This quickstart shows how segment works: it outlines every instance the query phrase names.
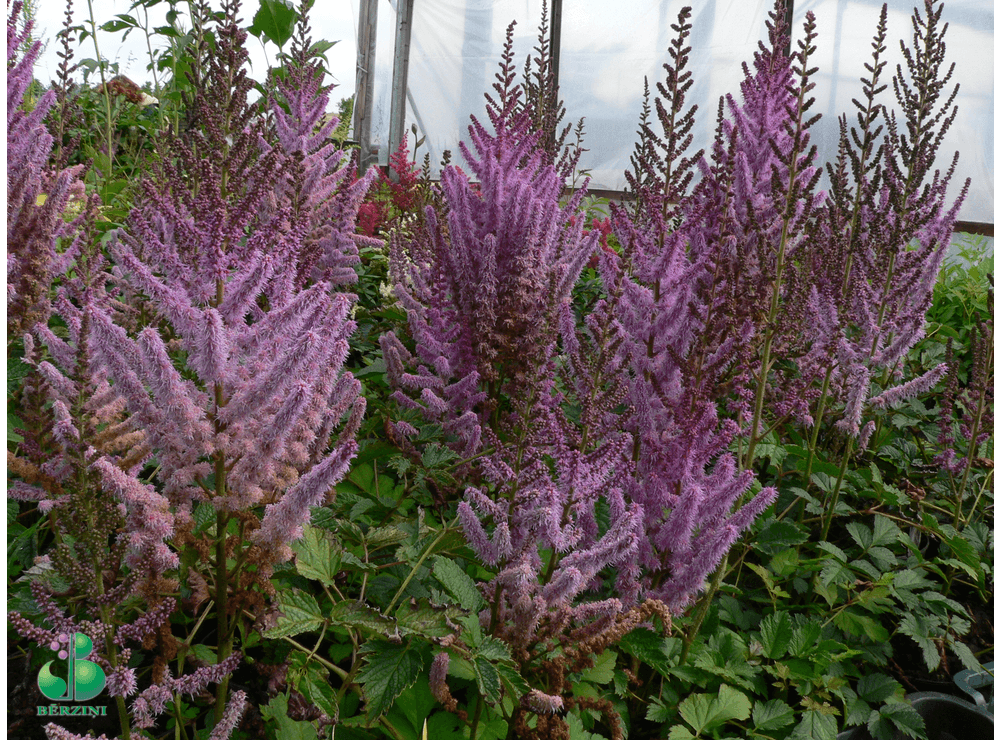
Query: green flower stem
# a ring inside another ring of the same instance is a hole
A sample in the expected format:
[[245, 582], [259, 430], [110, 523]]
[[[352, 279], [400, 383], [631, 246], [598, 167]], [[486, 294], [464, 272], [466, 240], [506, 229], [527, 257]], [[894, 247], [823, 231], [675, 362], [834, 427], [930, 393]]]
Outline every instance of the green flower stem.
[[840, 470], [823, 519], [823, 527], [820, 541], [826, 541], [829, 532], [830, 526], [835, 515], [835, 511], [846, 472], [853, 451], [854, 441], [854, 437], [849, 437], [847, 442], [842, 461]]
[[440, 542], [451, 530], [451, 528], [458, 522], [457, 517], [452, 523], [444, 526], [441, 531], [431, 544], [426, 548], [401, 585], [385, 610], [385, 614], [388, 615], [401, 597], [410, 583], [429, 556], [433, 553], [434, 549]]

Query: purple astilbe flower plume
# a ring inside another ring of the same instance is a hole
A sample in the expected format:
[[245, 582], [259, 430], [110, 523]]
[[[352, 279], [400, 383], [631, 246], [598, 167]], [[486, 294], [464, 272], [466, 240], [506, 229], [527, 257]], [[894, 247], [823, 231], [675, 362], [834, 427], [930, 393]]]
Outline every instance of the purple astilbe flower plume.
[[503, 65], [486, 112], [495, 131], [491, 133], [474, 117], [469, 130], [475, 153], [460, 145], [465, 162], [479, 181], [475, 186], [459, 168], [448, 167], [441, 174], [441, 188], [447, 209], [445, 225], [431, 207], [426, 210], [427, 230], [407, 244], [391, 243], [391, 261], [397, 298], [407, 310], [410, 331], [417, 345], [414, 358], [391, 332], [381, 339], [390, 381], [398, 388], [394, 396], [402, 405], [420, 409], [429, 418], [441, 420], [462, 454], [474, 454], [481, 441], [480, 421], [487, 416], [503, 392], [513, 396], [526, 391], [531, 368], [555, 336], [559, 306], [569, 298], [572, 286], [596, 245], [597, 234], [583, 236], [583, 220], [573, 218], [584, 192], [580, 190], [565, 207], [559, 203], [564, 181], [539, 149], [540, 133], [532, 131], [529, 115], [518, 107], [522, 89], [513, 84], [512, 27], [508, 29]]
[[[685, 107], [685, 93], [692, 83], [688, 63], [689, 8], [681, 12], [656, 108], [663, 135], [655, 135], [646, 117], [629, 182], [637, 198], [632, 210], [616, 209], [614, 227], [622, 247], [621, 259], [603, 254], [599, 267], [623, 329], [623, 346], [632, 368], [625, 427], [634, 438], [635, 475], [625, 495], [641, 505], [645, 518], [639, 560], [628, 565], [630, 574], [673, 609], [687, 606], [736, 540], [777, 496], [769, 487], [748, 498], [754, 477], [746, 461], [738, 461], [726, 450], [738, 435], [749, 431], [752, 441], [761, 431], [765, 398], [788, 386], [773, 370], [776, 355], [791, 356], [803, 346], [795, 328], [780, 317], [800, 300], [796, 259], [805, 241], [809, 219], [820, 197], [812, 193], [818, 175], [809, 141], [809, 61], [815, 33], [811, 14], [807, 17], [805, 38], [790, 58], [785, 52], [787, 34], [780, 5], [770, 15], [768, 43], [755, 54], [753, 68], [746, 67], [739, 100], [728, 95], [720, 105], [717, 132], [709, 159], [686, 156], [695, 109]], [[803, 412], [805, 393], [770, 408], [777, 418]], [[697, 159], [702, 178], [691, 188], [693, 160]], [[736, 412], [739, 424], [720, 415], [729, 410]]]
[[[240, 663], [241, 654], [235, 653], [216, 664], [200, 667], [191, 673], [178, 677], [171, 677], [168, 671], [161, 682], [152, 685], [138, 694], [132, 703], [131, 710], [136, 728], [148, 729], [155, 724], [155, 717], [164, 711], [168, 703], [172, 702], [175, 694], [195, 696], [205, 690], [210, 684], [219, 683], [229, 676]], [[241, 692], [234, 692], [222, 716], [231, 731], [245, 704], [245, 694]]]
[[[342, 371], [354, 323], [348, 319], [354, 296], [332, 290], [348, 281], [343, 271], [353, 262], [346, 242], [330, 235], [345, 224], [324, 225], [323, 220], [357, 205], [356, 192], [334, 209], [340, 173], [334, 170], [337, 158], [310, 134], [326, 94], [315, 83], [315, 66], [299, 69], [281, 89], [293, 108], [278, 115], [279, 145], [259, 146], [267, 133], [245, 100], [250, 84], [243, 69], [245, 33], [235, 25], [236, 4], [228, 3], [218, 53], [212, 57], [195, 99], [195, 121], [205, 121], [204, 129], [169, 141], [174, 157], [165, 159], [157, 177], [144, 183], [146, 199], [131, 213], [129, 225], [111, 250], [130, 283], [147, 296], [174, 338], [167, 340], [163, 328], [151, 325], [132, 337], [103, 313], [94, 312], [94, 352], [156, 452], [164, 495], [181, 521], [189, 521], [193, 503], [209, 500], [218, 513], [235, 513], [268, 504], [256, 557], [264, 564], [289, 557], [287, 545], [308, 518], [310, 505], [322, 503], [356, 449], [352, 438], [365, 408], [358, 382]], [[340, 440], [328, 454], [329, 435], [345, 419]], [[315, 282], [305, 280], [324, 259], [332, 260]], [[178, 366], [176, 350], [185, 352], [189, 376]], [[272, 185], [294, 181], [294, 187], [279, 188], [276, 201]], [[308, 244], [318, 245], [325, 256], [309, 255]]]
[[847, 116], [841, 118], [838, 160], [827, 167], [833, 187], [821, 213], [818, 248], [812, 253], [816, 264], [809, 310], [813, 332], [813, 349], [801, 364], [825, 368], [828, 398], [844, 405], [835, 426], [855, 438], [861, 435], [867, 411], [883, 409], [931, 389], [947, 372], [942, 365], [921, 376], [900, 384], [902, 359], [923, 336], [925, 317], [958, 213], [970, 183], [964, 185], [954, 203], [948, 206], [945, 195], [957, 164], [957, 152], [944, 174], [933, 166], [944, 135], [955, 119], [958, 85], [947, 91], [955, 66], [946, 68], [941, 4], [927, 0], [923, 15], [914, 11], [912, 44], [900, 43], [906, 66], [898, 65], [892, 80], [898, 110], [891, 110], [878, 99], [887, 86], [883, 81], [887, 11], [884, 7], [873, 43], [873, 61], [865, 66], [870, 76], [862, 79], [864, 97], [856, 102], [857, 126], [848, 127]]
[[[188, 127], [164, 137], [165, 155], [157, 161], [125, 226], [108, 247], [115, 270], [129, 289], [147, 297], [148, 326], [125, 326], [103, 305], [88, 306], [84, 318], [92, 328], [90, 347], [96, 365], [142, 431], [157, 465], [152, 481], [95, 461], [108, 486], [144, 514], [145, 536], [129, 541], [158, 565], [173, 557], [169, 545], [195, 555], [192, 568], [204, 568], [213, 585], [217, 664], [145, 689], [131, 703], [137, 726], [148, 728], [176, 692], [199, 693], [209, 681], [216, 683], [215, 725], [234, 722], [237, 702], [227, 703], [234, 637], [244, 604], [262, 605], [273, 566], [291, 557], [290, 542], [300, 536], [312, 506], [326, 502], [357, 449], [354, 437], [366, 409], [359, 382], [344, 368], [355, 323], [349, 319], [355, 296], [342, 291], [351, 262], [350, 245], [328, 236], [332, 227], [312, 217], [331, 218], [358, 200], [352, 190], [336, 209], [330, 206], [338, 177], [325, 150], [310, 160], [312, 117], [322, 93], [307, 73], [291, 77], [282, 94], [295, 102], [282, 123], [287, 138], [283, 143], [268, 129], [264, 106], [247, 103], [252, 83], [246, 75], [245, 31], [239, 29], [239, 2], [227, 0], [219, 17], [204, 3], [196, 3], [196, 24], [212, 24], [215, 42], [193, 68]], [[195, 513], [215, 518], [214, 531], [196, 532]], [[295, 81], [308, 85], [296, 98]], [[173, 537], [165, 527], [172, 517]]]
[[278, 189], [278, 201], [291, 209], [293, 220], [303, 221], [307, 226], [299, 257], [299, 275], [274, 275], [275, 280], [297, 278], [297, 289], [307, 280], [324, 280], [335, 286], [354, 284], [358, 277], [352, 266], [358, 262], [358, 244], [378, 245], [380, 241], [354, 234], [358, 209], [368, 189], [378, 176], [378, 168], [372, 167], [361, 179], [356, 179], [354, 166], [349, 164], [349, 153], [335, 147], [329, 138], [340, 121], [334, 116], [325, 116], [331, 89], [322, 85], [324, 73], [319, 56], [313, 56], [307, 8], [300, 15], [285, 76], [276, 82], [276, 97], [269, 105], [280, 150], [290, 159], [287, 177]]
[[69, 221], [63, 218], [71, 199], [84, 200], [83, 184], [79, 167], [53, 172], [47, 165], [54, 140], [42, 122], [54, 101], [54, 93], [50, 90], [34, 102], [29, 113], [22, 106], [33, 79], [33, 66], [42, 45], [36, 40], [18, 60], [18, 51], [30, 36], [32, 22], [17, 29], [24, 4], [19, 1], [9, 5], [7, 24], [7, 180], [8, 190], [7, 223], [7, 327], [8, 343], [21, 337], [22, 332], [48, 317], [48, 293], [54, 275], [59, 271], [57, 245], [62, 237], [70, 237], [80, 226], [79, 221]]

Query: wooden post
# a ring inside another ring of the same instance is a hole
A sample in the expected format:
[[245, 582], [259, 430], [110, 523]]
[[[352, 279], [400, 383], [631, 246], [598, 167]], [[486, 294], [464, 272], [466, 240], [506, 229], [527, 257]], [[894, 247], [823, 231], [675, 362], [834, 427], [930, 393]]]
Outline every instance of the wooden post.
[[[397, 151], [404, 134], [408, 75], [408, 68], [414, 0], [398, 0], [397, 9], [397, 22], [395, 42], [390, 110], [389, 145], [389, 155]], [[394, 179], [396, 174], [389, 173]]]
[[354, 138], [359, 142], [360, 148], [359, 164], [361, 173], [365, 171], [373, 164], [377, 164], [377, 154], [372, 151], [371, 130], [372, 122], [375, 54], [376, 49], [377, 11], [378, 0], [361, 0], [358, 36], [355, 101], [353, 110], [354, 116]]

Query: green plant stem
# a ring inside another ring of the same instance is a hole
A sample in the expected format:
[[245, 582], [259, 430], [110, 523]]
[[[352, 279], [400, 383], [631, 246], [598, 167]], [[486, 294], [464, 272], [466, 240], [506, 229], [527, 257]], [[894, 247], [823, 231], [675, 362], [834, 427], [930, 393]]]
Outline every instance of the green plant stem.
[[825, 414], [825, 410], [830, 383], [833, 371], [832, 366], [827, 369], [822, 386], [821, 393], [817, 410], [816, 415], [813, 421], [813, 429], [810, 439], [806, 465], [805, 480], [805, 490], [808, 492], [811, 482], [811, 473], [816, 454], [819, 432]]
[[333, 663], [317, 654], [313, 654], [311, 650], [288, 636], [281, 636], [285, 641], [306, 654], [311, 654], [312, 659], [316, 661], [335, 674], [343, 680], [347, 680], [352, 675]]
[[[216, 604], [217, 626], [217, 662], [220, 663], [232, 654], [232, 635], [230, 631], [228, 619], [228, 575], [226, 560], [226, 535], [229, 519], [228, 513], [220, 512], [217, 514], [216, 567]], [[229, 675], [226, 675], [218, 685], [216, 693], [215, 724], [222, 720], [228, 694]], [[218, 476], [220, 464], [217, 460], [216, 476]], [[217, 477], [217, 485], [224, 485]], [[225, 480], [223, 471], [221, 481]]]
[[729, 553], [727, 552], [713, 575], [709, 588], [699, 601], [693, 624], [684, 638], [680, 661], [680, 666], [685, 664], [694, 641], [699, 633], [715, 595], [718, 591], [728, 568]]
[[450, 524], [446, 524], [438, 535], [423, 552], [395, 594], [385, 610], [385, 615], [389, 614], [425, 561], [433, 552], [435, 548], [457, 522], [457, 518]]
[[477, 740], [477, 731], [481, 716], [483, 704], [483, 697], [478, 695], [476, 708], [474, 714], [470, 732], [470, 740]]
[[820, 541], [826, 541], [839, 498], [840, 491], [845, 477], [847, 468], [853, 451], [854, 437], [848, 437], [839, 473], [827, 509], [826, 513], [823, 518], [823, 527]]
[[110, 95], [104, 70], [104, 65], [99, 47], [97, 35], [98, 31], [93, 8], [93, 0], [87, 0], [91, 30], [91, 34], [101, 80], [106, 115], [105, 126], [105, 133], [108, 162], [108, 171], [101, 174], [106, 179], [110, 178], [112, 163], [112, 135], [111, 126], [112, 116]]

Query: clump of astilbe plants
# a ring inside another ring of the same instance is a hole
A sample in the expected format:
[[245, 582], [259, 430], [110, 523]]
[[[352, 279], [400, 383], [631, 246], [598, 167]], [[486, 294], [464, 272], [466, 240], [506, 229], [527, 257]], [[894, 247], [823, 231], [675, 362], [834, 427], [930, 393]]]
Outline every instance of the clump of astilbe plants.
[[[216, 683], [212, 739], [228, 737], [245, 705], [243, 692], [229, 693], [227, 680], [240, 659], [233, 646], [237, 628], [262, 615], [275, 590], [269, 580], [273, 567], [288, 560], [313, 506], [323, 503], [357, 449], [353, 437], [366, 408], [357, 380], [342, 371], [354, 325], [348, 316], [354, 297], [342, 289], [356, 279], [355, 211], [374, 173], [359, 179], [313, 128], [329, 100], [302, 26], [288, 78], [277, 87], [287, 110], [272, 102], [273, 129], [268, 126], [265, 108], [247, 103], [245, 32], [238, 27], [239, 4], [227, 2], [214, 30], [215, 42], [195, 83], [190, 127], [161, 138], [162, 155], [126, 225], [111, 241], [107, 266], [94, 239], [76, 249], [75, 276], [62, 287], [54, 311], [70, 330], [68, 340], [41, 326], [37, 331], [52, 361], [41, 358], [29, 336], [29, 361], [36, 366], [53, 404], [50, 435], [64, 451], [21, 482], [21, 497], [39, 500], [74, 543], [57, 548], [52, 558], [74, 590], [96, 591], [97, 620], [85, 623], [55, 616], [59, 609], [38, 590], [50, 628], [79, 630], [106, 647], [99, 658], [109, 667], [109, 686], [117, 699], [124, 739], [136, 728], [152, 728], [157, 714], [170, 710], [179, 726], [186, 721], [181, 695], [197, 696]], [[185, 584], [193, 590], [194, 631], [178, 639], [168, 624], [181, 554]], [[190, 648], [214, 606], [213, 665], [188, 672]], [[157, 648], [151, 678], [119, 665], [128, 658], [127, 637]], [[131, 627], [111, 618], [111, 605], [133, 598], [146, 615]], [[104, 294], [109, 281], [117, 293], [143, 297], [140, 311], [121, 315], [123, 306]], [[194, 8], [200, 24], [214, 16], [206, 4]], [[21, 618], [30, 640], [44, 635]], [[124, 704], [149, 679], [149, 685]]]
[[[456, 166], [443, 170], [441, 188], [446, 210], [443, 224], [433, 209], [426, 209], [427, 231], [408, 242], [396, 238], [391, 244], [396, 297], [407, 310], [412, 351], [393, 333], [381, 341], [397, 403], [441, 424], [447, 444], [465, 459], [459, 469], [480, 482], [466, 488], [457, 516], [474, 551], [497, 575], [482, 587], [482, 625], [492, 637], [502, 639], [531, 689], [504, 716], [521, 737], [542, 737], [567, 731], [560, 710], [576, 705], [601, 711], [614, 736], [621, 737], [620, 721], [609, 700], [573, 697], [566, 677], [593, 665], [593, 658], [640, 622], [655, 616], [670, 623], [663, 603], [644, 600], [623, 566], [635, 557], [641, 531], [641, 506], [627, 502], [623, 483], [633, 471], [631, 435], [622, 430], [613, 410], [624, 398], [614, 381], [623, 371], [617, 320], [602, 304], [588, 318], [581, 334], [570, 304], [572, 287], [596, 247], [598, 233], [584, 235], [579, 210], [583, 190], [560, 205], [564, 181], [541, 143], [545, 132], [536, 130], [530, 112], [521, 103], [522, 88], [513, 83], [511, 27], [488, 111], [492, 132], [474, 118], [469, 130], [475, 151], [461, 147], [465, 163], [479, 181], [474, 185]], [[596, 587], [607, 568], [622, 567], [621, 597], [599, 598]], [[452, 704], [442, 678], [448, 663], [447, 651], [437, 658], [434, 691], [448, 705]], [[393, 425], [400, 438], [414, 437], [417, 428], [402, 418]], [[475, 734], [483, 707], [480, 701], [471, 725]]]

